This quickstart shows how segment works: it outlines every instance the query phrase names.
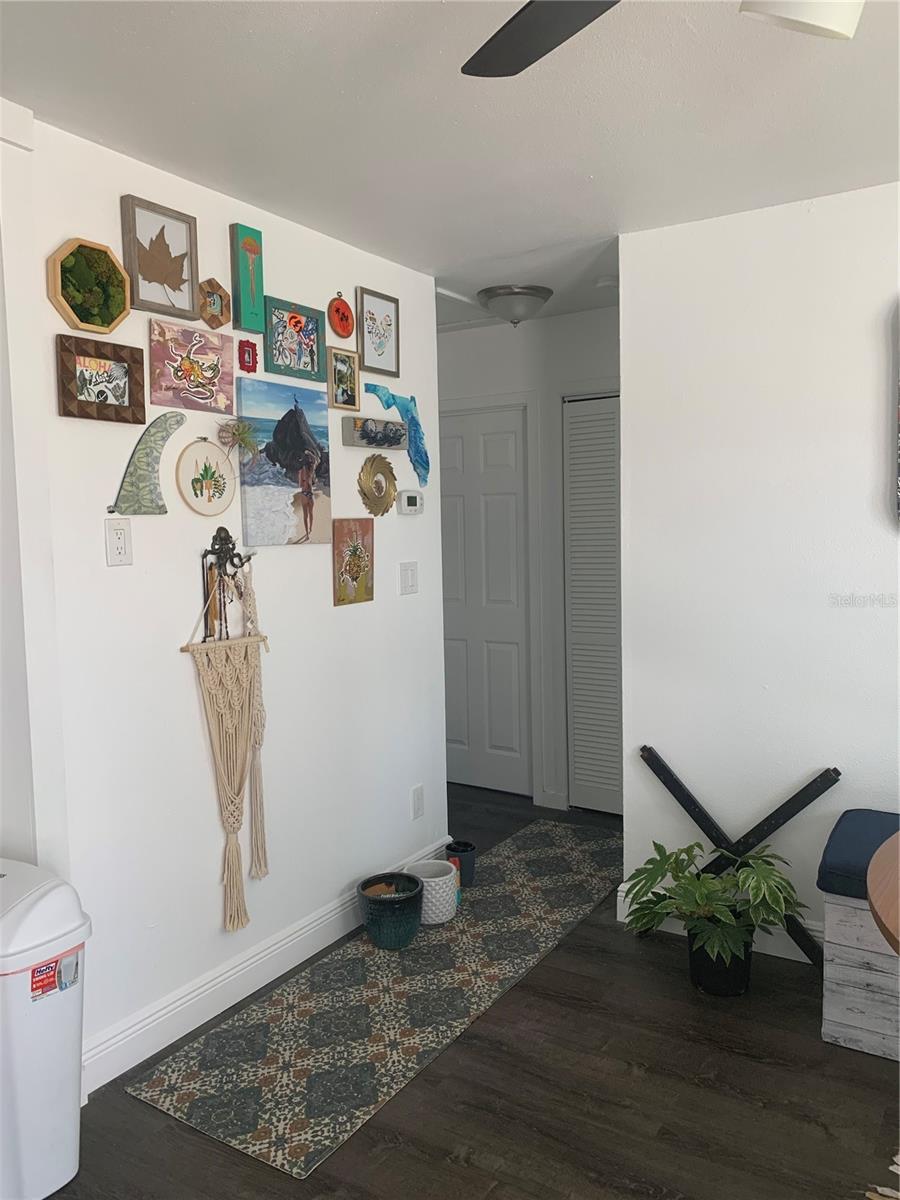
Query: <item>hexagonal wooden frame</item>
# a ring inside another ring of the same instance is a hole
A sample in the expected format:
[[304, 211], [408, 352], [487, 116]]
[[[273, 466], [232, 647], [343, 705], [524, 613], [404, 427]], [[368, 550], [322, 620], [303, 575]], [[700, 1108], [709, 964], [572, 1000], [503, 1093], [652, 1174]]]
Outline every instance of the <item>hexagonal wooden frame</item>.
[[[80, 237], [68, 239], [47, 259], [47, 274], [48, 296], [54, 307], [70, 327], [80, 331], [92, 333], [108, 333], [116, 329], [131, 312], [131, 290], [130, 279], [121, 262], [109, 246]], [[87, 246], [105, 252], [117, 268], [122, 278], [125, 297], [125, 305], [121, 314], [112, 322], [106, 325], [94, 325], [85, 323], [80, 320], [63, 297], [61, 287], [61, 263], [77, 246]]]
[[[231, 295], [215, 278], [211, 277], [199, 283], [197, 290], [199, 314], [201, 318], [210, 329], [217, 329], [231, 322]], [[212, 313], [207, 297], [210, 292], [220, 298], [222, 306], [221, 314]]]

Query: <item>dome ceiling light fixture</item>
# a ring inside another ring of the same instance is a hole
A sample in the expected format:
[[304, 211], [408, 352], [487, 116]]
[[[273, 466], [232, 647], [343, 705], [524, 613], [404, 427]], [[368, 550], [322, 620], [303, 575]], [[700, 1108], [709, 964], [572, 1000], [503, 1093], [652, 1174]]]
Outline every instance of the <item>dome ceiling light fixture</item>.
[[540, 310], [553, 294], [553, 290], [544, 286], [532, 285], [514, 285], [508, 284], [488, 287], [480, 290], [477, 294], [477, 299], [480, 305], [494, 316], [509, 322], [515, 327], [524, 321], [535, 317]]
[[739, 12], [792, 30], [809, 34], [838, 39], [852, 39], [856, 31], [865, 0], [742, 0]]

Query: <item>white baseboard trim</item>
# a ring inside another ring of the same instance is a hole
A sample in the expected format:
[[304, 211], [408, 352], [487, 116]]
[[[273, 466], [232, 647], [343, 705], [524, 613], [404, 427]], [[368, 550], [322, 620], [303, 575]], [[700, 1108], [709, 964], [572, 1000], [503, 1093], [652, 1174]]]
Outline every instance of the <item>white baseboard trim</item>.
[[[754, 953], [761, 953], [802, 962], [809, 962], [783, 929], [775, 929], [770, 936], [761, 933], [756, 937], [753, 947]], [[617, 918], [619, 922], [624, 922], [626, 914], [625, 895], [626, 885], [623, 881], [617, 891]], [[804, 925], [820, 944], [824, 942], [824, 923], [805, 920]], [[677, 921], [671, 919], [664, 922], [660, 928], [664, 932], [679, 934], [684, 936], [684, 927]]]
[[[82, 1088], [83, 1100], [93, 1091], [296, 966], [360, 925], [356, 893], [348, 892], [299, 921], [98, 1034], [85, 1043], [82, 1064]], [[411, 863], [434, 856], [452, 839], [446, 836], [414, 853], [392, 869], [400, 869]]]

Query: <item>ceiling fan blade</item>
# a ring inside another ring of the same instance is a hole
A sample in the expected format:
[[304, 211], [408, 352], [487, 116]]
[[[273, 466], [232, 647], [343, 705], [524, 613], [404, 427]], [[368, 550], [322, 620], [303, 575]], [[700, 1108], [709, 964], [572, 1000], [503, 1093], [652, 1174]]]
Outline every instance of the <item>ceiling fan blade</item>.
[[462, 67], [462, 74], [481, 77], [508, 77], [518, 74], [549, 53], [613, 7], [619, 0], [531, 0], [513, 15]]

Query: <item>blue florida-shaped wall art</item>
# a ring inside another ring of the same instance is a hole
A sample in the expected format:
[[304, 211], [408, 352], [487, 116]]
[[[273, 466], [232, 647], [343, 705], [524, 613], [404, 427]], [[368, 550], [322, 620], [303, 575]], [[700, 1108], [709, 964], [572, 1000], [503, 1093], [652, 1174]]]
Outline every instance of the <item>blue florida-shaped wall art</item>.
[[408, 436], [407, 453], [421, 487], [427, 485], [430, 468], [430, 461], [425, 442], [424, 432], [418, 414], [415, 396], [404, 397], [393, 393], [385, 386], [366, 382], [365, 391], [377, 395], [384, 409], [396, 408], [401, 418], [407, 424]]

